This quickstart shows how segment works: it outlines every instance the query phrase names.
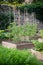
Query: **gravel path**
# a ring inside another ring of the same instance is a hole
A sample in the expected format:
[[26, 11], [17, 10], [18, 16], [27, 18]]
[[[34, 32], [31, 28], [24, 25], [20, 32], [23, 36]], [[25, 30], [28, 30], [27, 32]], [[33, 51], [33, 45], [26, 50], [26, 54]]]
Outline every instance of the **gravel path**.
[[36, 56], [38, 59], [43, 61], [43, 53], [39, 52], [40, 51], [36, 51], [32, 49], [31, 50], [32, 54]]

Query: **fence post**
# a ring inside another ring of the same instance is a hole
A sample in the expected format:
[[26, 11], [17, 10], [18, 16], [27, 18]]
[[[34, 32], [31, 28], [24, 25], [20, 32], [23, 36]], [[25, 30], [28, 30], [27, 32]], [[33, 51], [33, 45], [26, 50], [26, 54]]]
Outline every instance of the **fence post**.
[[18, 16], [19, 14], [18, 19], [18, 25], [22, 24], [20, 22], [21, 15], [20, 14], [20, 10], [18, 10]]

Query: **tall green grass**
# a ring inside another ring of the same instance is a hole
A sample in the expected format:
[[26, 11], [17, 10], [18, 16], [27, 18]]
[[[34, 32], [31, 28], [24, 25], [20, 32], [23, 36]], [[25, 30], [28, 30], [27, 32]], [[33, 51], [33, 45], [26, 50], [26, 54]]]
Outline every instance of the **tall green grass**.
[[37, 61], [36, 57], [33, 56], [29, 51], [23, 50], [11, 49], [5, 48], [1, 46], [0, 47], [0, 65], [43, 65], [43, 63], [41, 63], [38, 59]]

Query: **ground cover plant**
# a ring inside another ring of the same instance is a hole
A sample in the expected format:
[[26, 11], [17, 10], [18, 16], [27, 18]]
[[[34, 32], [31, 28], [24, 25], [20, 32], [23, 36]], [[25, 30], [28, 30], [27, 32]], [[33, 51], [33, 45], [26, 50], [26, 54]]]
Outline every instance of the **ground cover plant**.
[[0, 40], [9, 39], [6, 35], [7, 33], [9, 33], [4, 30], [0, 30]]
[[4, 31], [5, 30], [0, 30], [0, 39], [4, 39], [5, 38]]
[[35, 50], [42, 51], [43, 51], [43, 42], [39, 42], [38, 40], [32, 40], [33, 44], [34, 44]]
[[[15, 22], [11, 23], [10, 24], [8, 27], [8, 30], [7, 31], [3, 30], [0, 30], [0, 39], [9, 39], [9, 38], [13, 40], [11, 41], [17, 42], [22, 41], [21, 37], [25, 36], [23, 37], [26, 38], [27, 35], [28, 39], [27, 41], [29, 41], [29, 39], [30, 35], [31, 37], [36, 35], [37, 29], [37, 25], [35, 24], [25, 23], [27, 24], [21, 25], [19, 26], [18, 24], [17, 26]], [[23, 40], [25, 41], [26, 41], [26, 39]]]
[[36, 59], [37, 58], [33, 56], [30, 52], [31, 51], [26, 50], [22, 50], [12, 49], [5, 48], [1, 46], [0, 47], [0, 65], [43, 65], [43, 63], [40, 61]]
[[38, 31], [40, 32], [40, 35], [43, 39], [43, 30]]

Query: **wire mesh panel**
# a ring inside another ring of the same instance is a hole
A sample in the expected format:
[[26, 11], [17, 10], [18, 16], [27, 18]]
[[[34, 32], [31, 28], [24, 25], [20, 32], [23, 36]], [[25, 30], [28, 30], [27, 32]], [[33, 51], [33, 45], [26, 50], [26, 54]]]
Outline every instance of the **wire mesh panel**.
[[[24, 12], [21, 12], [20, 9], [16, 9], [15, 7], [12, 7], [7, 5], [0, 5], [0, 30], [4, 30], [5, 31], [4, 34], [5, 34], [5, 38], [6, 38], [12, 41], [18, 42], [17, 41], [21, 41], [22, 40], [22, 41], [25, 40], [26, 41], [26, 39], [29, 41], [29, 37], [28, 36], [35, 35], [37, 31], [36, 30], [37, 28], [36, 27], [39, 24], [39, 21], [35, 18], [36, 17], [35, 13], [33, 12], [32, 13], [28, 13], [28, 10], [27, 9], [24, 9]], [[37, 22], [36, 21], [37, 21]], [[37, 23], [38, 22], [38, 23]], [[4, 38], [4, 37], [3, 38]], [[23, 39], [24, 38], [24, 39]]]

